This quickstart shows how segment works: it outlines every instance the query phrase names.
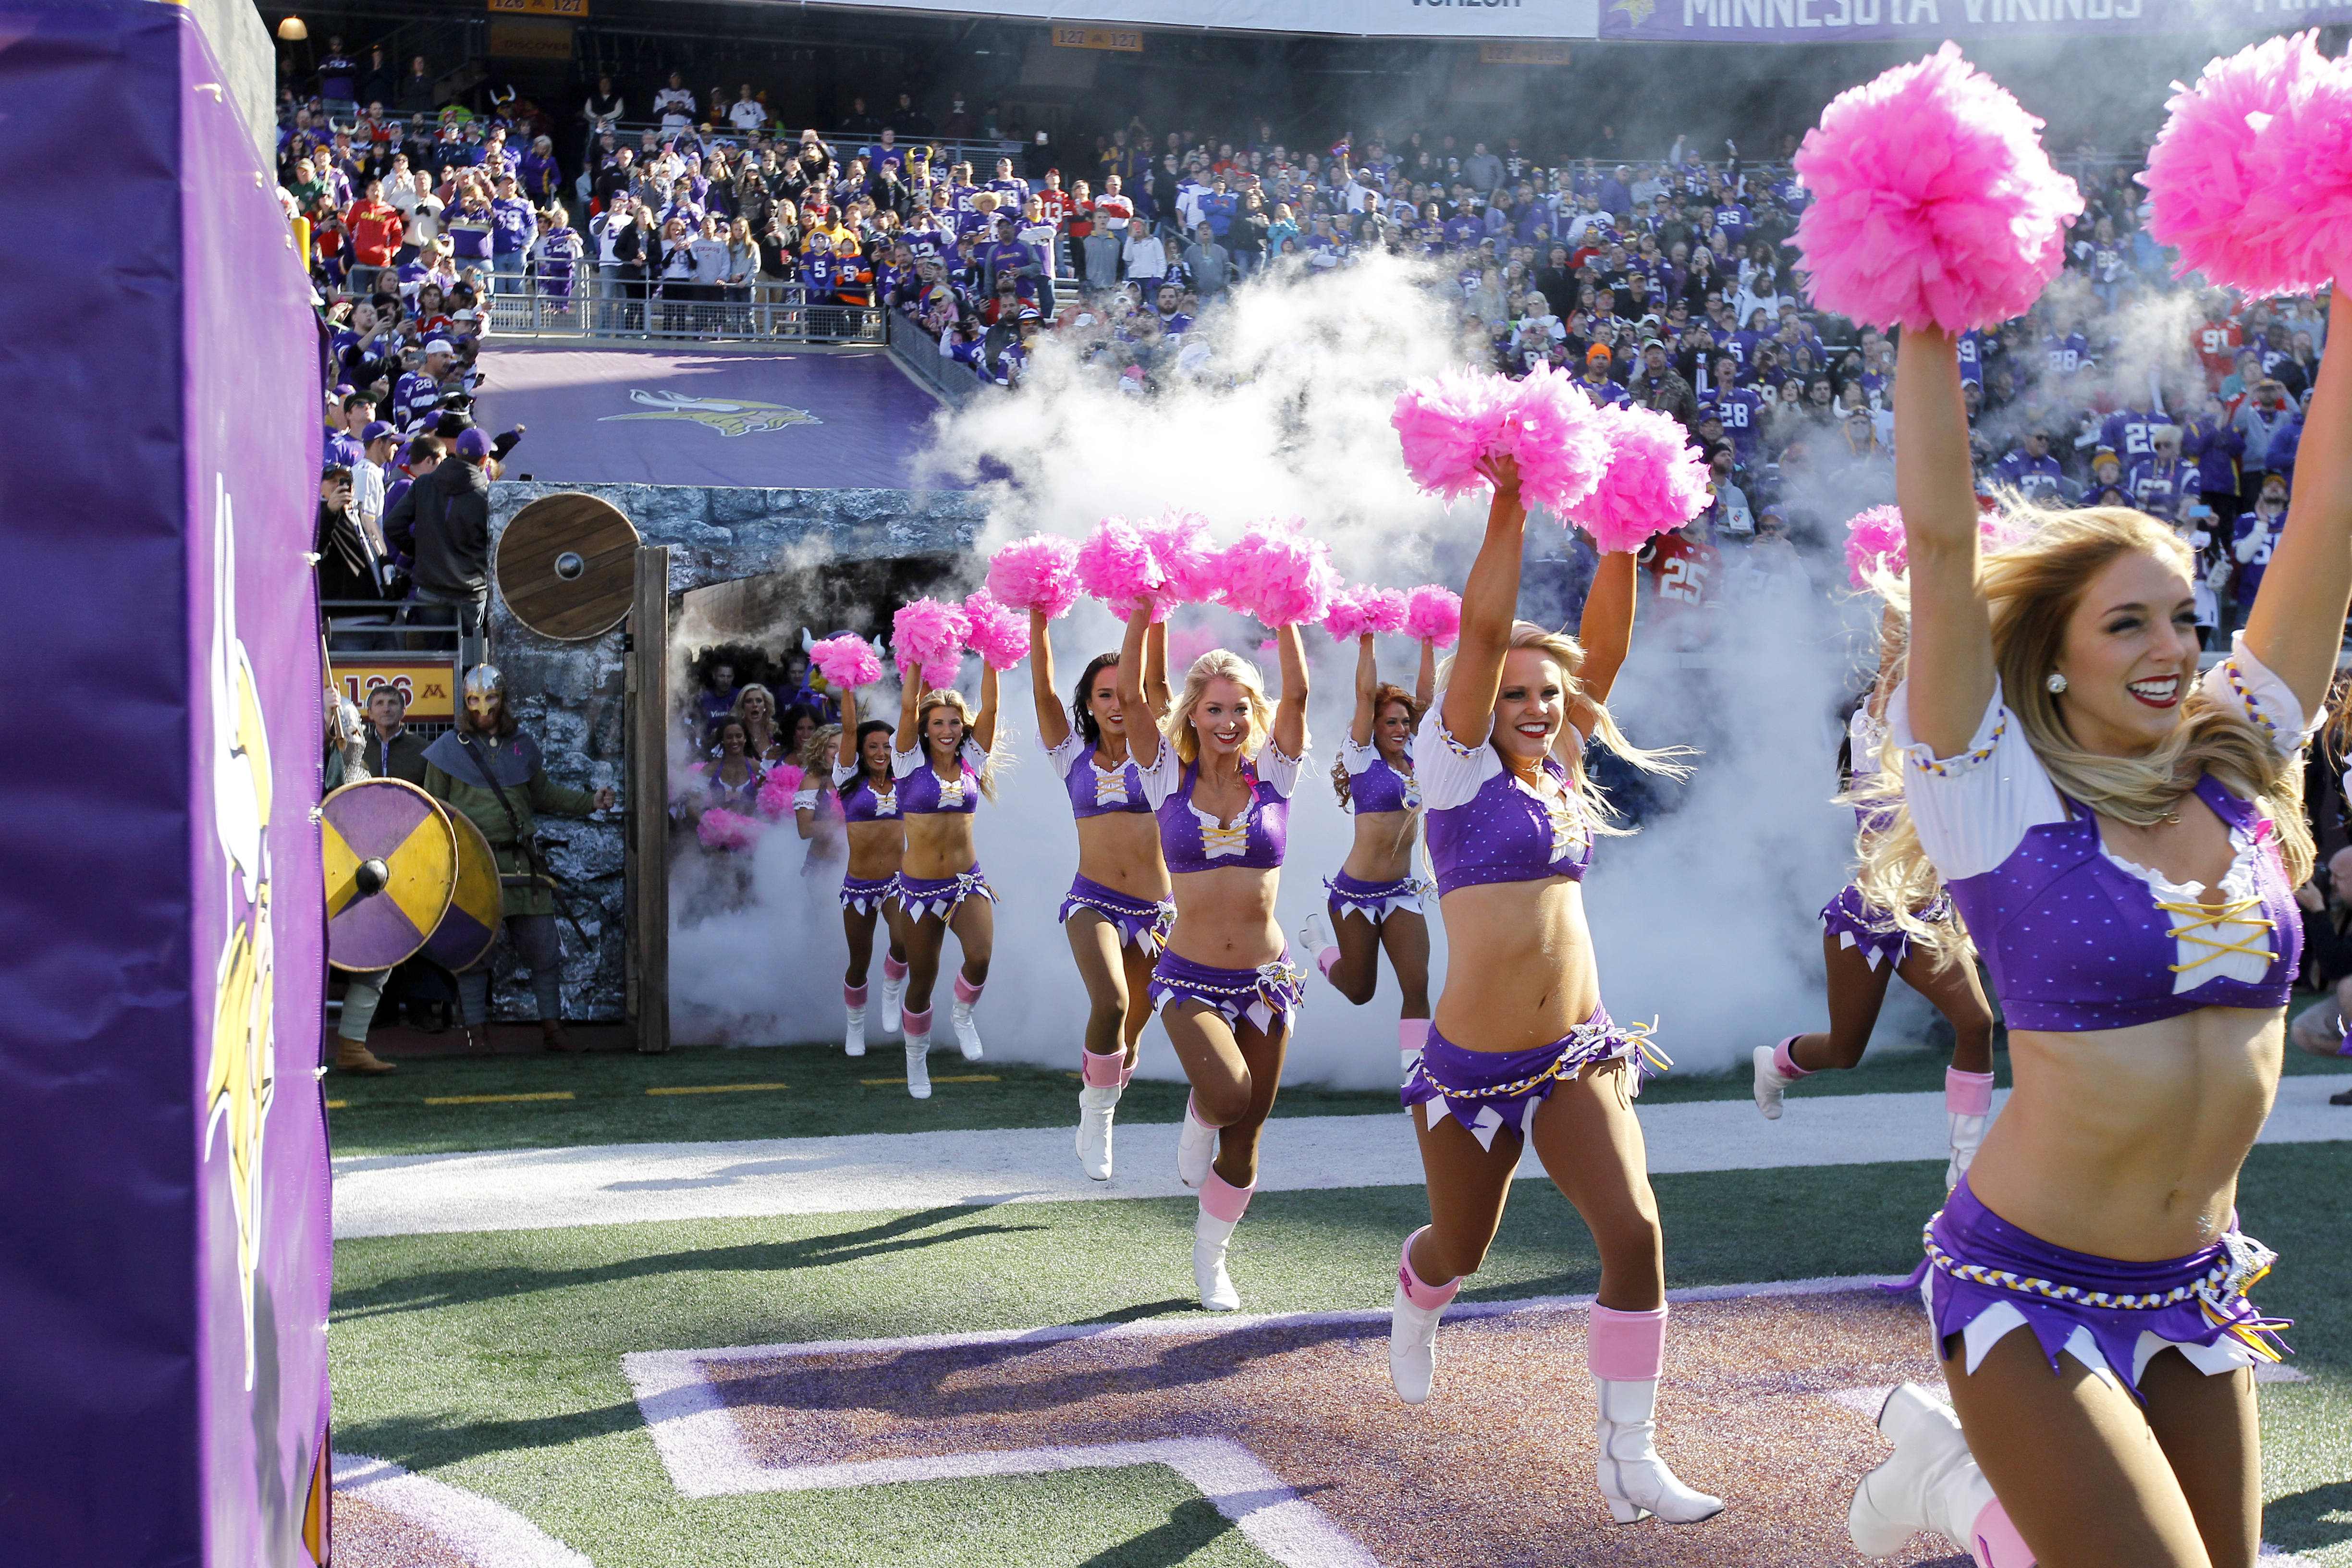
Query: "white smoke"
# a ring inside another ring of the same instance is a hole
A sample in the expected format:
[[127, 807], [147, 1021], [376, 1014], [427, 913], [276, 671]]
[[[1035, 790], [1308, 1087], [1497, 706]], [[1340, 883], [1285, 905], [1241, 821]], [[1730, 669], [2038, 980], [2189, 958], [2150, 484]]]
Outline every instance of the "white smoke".
[[[1150, 515], [1171, 506], [1202, 512], [1225, 538], [1259, 516], [1303, 515], [1349, 577], [1402, 588], [1433, 579], [1459, 586], [1483, 528], [1484, 509], [1467, 502], [1450, 515], [1406, 478], [1388, 416], [1402, 381], [1464, 361], [1463, 346], [1427, 272], [1377, 255], [1339, 275], [1255, 283], [1203, 324], [1213, 353], [1195, 374], [1170, 374], [1151, 395], [1129, 395], [1050, 344], [1017, 396], [983, 398], [940, 422], [934, 471], [968, 472], [985, 458], [1012, 477], [982, 488], [992, 513], [982, 552], [1034, 529], [1079, 537], [1106, 514]], [[1836, 703], [1851, 688], [1849, 652], [1868, 616], [1752, 605], [1724, 609], [1711, 650], [1687, 657], [1654, 626], [1642, 629], [1611, 705], [1638, 743], [1703, 748], [1696, 778], [1636, 837], [1602, 841], [1587, 890], [1607, 1005], [1619, 1020], [1658, 1018], [1658, 1042], [1684, 1071], [1742, 1066], [1751, 1047], [1825, 1024], [1817, 911], [1845, 877], [1853, 819], [1835, 805]], [[979, 1016], [990, 1057], [1062, 1068], [1076, 1064], [1087, 1007], [1055, 913], [1076, 868], [1076, 835], [1063, 786], [1041, 755], [1025, 667], [1006, 676], [1002, 721], [1023, 762], [976, 820], [980, 862], [998, 893], [993, 973]], [[787, 827], [759, 847], [753, 906], [673, 931], [671, 990], [682, 1038], [822, 1039], [838, 1036], [842, 940], [833, 902], [803, 897], [799, 845]], [[1311, 631], [1313, 755], [1293, 806], [1277, 916], [1309, 985], [1286, 1076], [1364, 1089], [1393, 1084], [1397, 992], [1383, 963], [1380, 994], [1358, 1009], [1314, 975], [1297, 932], [1348, 854], [1353, 827], [1325, 776], [1352, 711], [1353, 652]], [[1118, 645], [1120, 627], [1101, 606], [1087, 602], [1052, 627], [1063, 700], [1088, 658]], [[1274, 673], [1254, 625], [1215, 610], [1179, 612], [1176, 664], [1223, 638]], [[1401, 637], [1381, 646], [1381, 676], [1410, 686], [1416, 649]], [[1157, 1026], [1145, 1036], [1143, 1075], [1181, 1077]], [[1528, 526], [1535, 553], [1557, 553], [1557, 524], [1538, 515]], [[1432, 918], [1433, 994], [1445, 973], [1443, 921]], [[1906, 1031], [1920, 1009], [1896, 1003], [1881, 1034]], [[950, 940], [937, 1000], [956, 958]]]

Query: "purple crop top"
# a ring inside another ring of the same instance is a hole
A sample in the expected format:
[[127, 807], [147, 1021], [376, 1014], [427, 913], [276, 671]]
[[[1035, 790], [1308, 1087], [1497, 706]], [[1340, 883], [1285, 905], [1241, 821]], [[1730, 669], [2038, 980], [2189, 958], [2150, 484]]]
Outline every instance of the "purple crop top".
[[899, 811], [906, 816], [941, 814], [970, 814], [975, 812], [981, 795], [979, 773], [987, 763], [987, 754], [973, 742], [967, 738], [960, 752], [961, 773], [955, 779], [942, 779], [927, 761], [927, 748], [919, 743], [913, 752], [892, 751], [892, 763]]
[[1191, 802], [1198, 766], [1179, 764], [1173, 746], [1163, 740], [1152, 767], [1138, 769], [1145, 797], [1157, 816], [1163, 857], [1170, 873], [1203, 872], [1224, 865], [1256, 869], [1278, 869], [1285, 857], [1289, 801], [1305, 759], [1286, 757], [1270, 741], [1244, 770], [1253, 782], [1253, 800], [1230, 827]]
[[1553, 794], [1540, 795], [1517, 779], [1490, 743], [1463, 747], [1444, 728], [1440, 707], [1433, 704], [1422, 724], [1413, 752], [1422, 797], [1427, 807], [1427, 848], [1441, 895], [1466, 886], [1565, 878], [1580, 882], [1592, 859], [1593, 841], [1581, 803], [1563, 764], [1548, 756], [1542, 766], [1556, 786]]
[[[1921, 842], [1969, 925], [2011, 1027], [2065, 1033], [2123, 1027], [2215, 1006], [2268, 1009], [2285, 1005], [2301, 955], [2301, 921], [2267, 823], [2212, 777], [2200, 780], [2194, 792], [2228, 827], [2234, 855], [2212, 904], [2202, 883], [2180, 884], [2116, 857], [2102, 843], [2095, 816], [2059, 794], [1996, 693], [1965, 753], [1939, 760], [1907, 732], [1907, 690], [1898, 690], [1890, 710], [1890, 754], [1904, 757], [1906, 797]], [[2200, 689], [2238, 704], [2284, 755], [2294, 755], [2308, 734], [2293, 691], [2246, 651], [2241, 637], [2231, 656], [2202, 677]]]
[[1423, 804], [1420, 787], [1413, 774], [1397, 771], [1372, 744], [1359, 745], [1350, 738], [1342, 742], [1341, 757], [1349, 777], [1349, 802], [1351, 810], [1358, 815], [1416, 810]]
[[900, 819], [898, 787], [895, 782], [891, 793], [877, 792], [860, 763], [852, 763], [845, 767], [836, 763], [833, 770], [833, 776], [844, 819], [851, 823], [876, 821], [896, 821]]
[[1093, 752], [1075, 731], [1060, 744], [1047, 749], [1047, 755], [1064, 779], [1075, 818], [1080, 819], [1118, 813], [1149, 814], [1152, 808], [1146, 799], [1139, 771], [1131, 760], [1114, 771], [1105, 772], [1093, 762]]

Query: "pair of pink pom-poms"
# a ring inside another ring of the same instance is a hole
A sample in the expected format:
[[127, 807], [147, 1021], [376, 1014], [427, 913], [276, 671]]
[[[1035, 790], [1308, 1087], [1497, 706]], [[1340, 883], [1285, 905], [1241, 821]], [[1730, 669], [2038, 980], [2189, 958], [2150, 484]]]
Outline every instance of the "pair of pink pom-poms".
[[1403, 629], [1409, 610], [1405, 594], [1368, 584], [1338, 591], [1322, 622], [1327, 631], [1340, 641], [1349, 640], [1364, 635], [1390, 633]]
[[1420, 486], [1449, 502], [1491, 485], [1491, 467], [1497, 458], [1509, 458], [1517, 464], [1522, 495], [1564, 515], [1584, 500], [1597, 483], [1607, 457], [1599, 410], [1570, 378], [1547, 364], [1517, 382], [1490, 374], [1454, 369], [1407, 384], [1391, 414], [1408, 471]]
[[697, 825], [697, 838], [705, 848], [747, 850], [754, 847], [765, 825], [754, 818], [722, 807], [714, 807], [703, 812]]
[[835, 690], [854, 690], [881, 679], [882, 663], [872, 647], [856, 634], [845, 633], [817, 642], [810, 648], [810, 662]]
[[2140, 178], [2151, 198], [2150, 235], [2180, 251], [2180, 271], [2200, 271], [2211, 281], [2255, 296], [2312, 292], [2352, 267], [2352, 62], [2320, 56], [2313, 32], [2269, 39], [2208, 65], [2194, 87], [2178, 91]]
[[1416, 640], [1430, 642], [1437, 647], [1451, 647], [1459, 637], [1462, 602], [1458, 595], [1442, 585], [1429, 584], [1414, 588], [1408, 595], [1404, 630]]
[[992, 558], [986, 582], [987, 591], [998, 604], [1024, 612], [1040, 611], [1052, 619], [1066, 614], [1080, 594], [1076, 542], [1057, 535], [1040, 533], [1018, 540], [1000, 548]]
[[1306, 535], [1301, 520], [1265, 520], [1251, 524], [1223, 557], [1223, 603], [1273, 628], [1323, 620], [1342, 584], [1328, 560], [1328, 546]]
[[2063, 229], [2084, 208], [2075, 183], [2053, 168], [2038, 137], [2042, 123], [1947, 43], [1937, 54], [1890, 70], [1833, 99], [1792, 160], [1811, 199], [1793, 237], [1814, 300], [1820, 307], [1876, 326], [1934, 327], [1955, 333], [2011, 320], [2030, 309], [2063, 261]]

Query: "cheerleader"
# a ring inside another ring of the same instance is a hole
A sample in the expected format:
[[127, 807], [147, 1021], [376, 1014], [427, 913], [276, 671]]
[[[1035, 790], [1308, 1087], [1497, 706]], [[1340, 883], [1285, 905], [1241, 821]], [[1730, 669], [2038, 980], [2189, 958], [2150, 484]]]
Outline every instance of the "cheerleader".
[[1307, 676], [1297, 627], [1276, 629], [1282, 677], [1279, 699], [1269, 703], [1256, 667], [1226, 649], [1213, 649], [1193, 662], [1181, 694], [1160, 726], [1145, 689], [1149, 604], [1139, 600], [1129, 621], [1118, 668], [1118, 689], [1132, 757], [1157, 819], [1161, 853], [1175, 887], [1176, 917], [1154, 971], [1149, 994], [1192, 1086], [1177, 1146], [1180, 1180], [1200, 1192], [1192, 1263], [1202, 1306], [1216, 1312], [1238, 1310], [1240, 1301], [1225, 1266], [1228, 1243], [1255, 1189], [1259, 1135], [1274, 1102], [1303, 976], [1291, 963], [1274, 914], [1290, 802], [1307, 752]]
[[[1602, 1266], [1588, 1332], [1587, 1364], [1598, 1385], [1598, 1487], [1620, 1522], [1654, 1513], [1671, 1523], [1706, 1520], [1724, 1505], [1680, 1482], [1654, 1449], [1654, 1411], [1665, 1326], [1661, 1232], [1633, 1104], [1644, 1032], [1614, 1025], [1603, 1006], [1580, 886], [1598, 833], [1612, 833], [1607, 802], [1583, 769], [1577, 742], [1597, 738], [1617, 755], [1653, 772], [1682, 773], [1665, 757], [1632, 747], [1603, 706], [1630, 644], [1635, 593], [1635, 557], [1620, 552], [1601, 556], [1577, 640], [1515, 619], [1526, 514], [1514, 460], [1489, 458], [1495, 493], [1484, 542], [1464, 593], [1461, 641], [1412, 748], [1428, 821], [1429, 850], [1449, 935], [1449, 972], [1423, 1054], [1402, 1091], [1423, 1152], [1432, 1220], [1404, 1241], [1393, 1304], [1389, 1367], [1400, 1398], [1419, 1405], [1431, 1395], [1435, 1331], [1444, 1309], [1486, 1255], [1526, 1142], [1593, 1232]], [[1576, 730], [1565, 763], [1558, 751], [1565, 726]]]
[[[882, 720], [857, 721], [855, 691], [840, 693], [844, 721], [829, 761], [831, 791], [846, 844], [847, 868], [838, 894], [848, 952], [843, 987], [847, 1023], [845, 1052], [853, 1058], [865, 1055], [868, 976], [877, 921], [886, 931], [881, 1032], [897, 1033], [900, 1026], [900, 999], [908, 973], [903, 903], [896, 884], [906, 849], [906, 826], [899, 812], [898, 782], [892, 772], [891, 724]], [[794, 803], [803, 838], [812, 837], [821, 819], [834, 815], [815, 788], [821, 774], [812, 765]]]
[[1376, 992], [1380, 952], [1385, 949], [1402, 994], [1398, 1047], [1406, 1071], [1420, 1054], [1428, 1028], [1429, 939], [1423, 900], [1436, 889], [1412, 874], [1412, 857], [1420, 837], [1422, 796], [1413, 773], [1412, 741], [1434, 688], [1434, 644], [1423, 639], [1416, 692], [1378, 681], [1373, 635], [1359, 635], [1355, 715], [1331, 778], [1340, 804], [1354, 815], [1355, 838], [1338, 877], [1327, 879], [1328, 927], [1321, 915], [1311, 916], [1301, 933], [1323, 976], [1350, 1002], [1362, 1006]]
[[975, 716], [954, 689], [924, 690], [919, 669], [908, 670], [891, 762], [905, 829], [905, 858], [897, 880], [908, 968], [903, 1019], [908, 1090], [913, 1099], [929, 1099], [931, 1088], [927, 1067], [932, 1016], [931, 994], [946, 935], [951, 929], [961, 950], [961, 963], [953, 982], [952, 1025], [964, 1059], [980, 1060], [983, 1045], [971, 1015], [987, 980], [993, 939], [992, 891], [977, 864], [972, 819], [982, 795], [993, 800], [998, 679], [994, 668], [982, 667], [981, 708]]
[[2272, 1103], [2282, 1067], [2283, 1017], [2301, 953], [2294, 889], [2310, 873], [2315, 849], [2301, 802], [2301, 752], [2334, 670], [2352, 588], [2352, 355], [2322, 361], [2294, 501], [2247, 623], [2227, 658], [2200, 678], [2194, 557], [2168, 526], [2137, 510], [2106, 507], [2045, 515], [2030, 539], [1981, 559], [1960, 374], [1951, 337], [1912, 327], [1900, 339], [1895, 473], [1908, 549], [1911, 641], [1907, 679], [1886, 707], [1894, 826], [1871, 844], [1859, 885], [1924, 948], [1959, 963], [1960, 933], [1907, 912], [1947, 890], [1983, 956], [2008, 1025], [2014, 1093], [1927, 1235], [1921, 1272], [1957, 1418], [1916, 1386], [1898, 1387], [1879, 1418], [1896, 1451], [1856, 1489], [1849, 1529], [1864, 1553], [1891, 1554], [1916, 1530], [1939, 1531], [1995, 1568], [2034, 1563], [2249, 1568], [2259, 1551], [2262, 1471], [2252, 1368], [2281, 1354], [2246, 1294], [2273, 1255], [2236, 1228], [2237, 1174]]
[[[1798, 1034], [1753, 1051], [1754, 1098], [1767, 1120], [1780, 1119], [1784, 1093], [1794, 1081], [1826, 1068], [1850, 1069], [1860, 1063], [1892, 979], [1897, 974], [1935, 1005], [1955, 1030], [1955, 1047], [1944, 1084], [1949, 1151], [1946, 1177], [1948, 1191], [1967, 1173], [1990, 1115], [1992, 1017], [1972, 963], [1943, 963], [1850, 883], [1820, 911], [1832, 1027], [1825, 1033]], [[1853, 797], [1878, 773], [1885, 705], [1895, 686], [1904, 645], [1900, 614], [1889, 607], [1883, 619], [1878, 678], [1850, 721], [1848, 795]], [[1863, 800], [1856, 805], [1858, 839], [1864, 844], [1889, 822], [1885, 806]], [[1948, 926], [1951, 917], [1950, 900], [1941, 895], [1916, 912], [1920, 921]]]
[[[1047, 616], [1031, 611], [1031, 674], [1040, 741], [1065, 784], [1078, 830], [1079, 865], [1059, 914], [1089, 1001], [1076, 1145], [1080, 1164], [1092, 1180], [1108, 1180], [1113, 1169], [1112, 1126], [1115, 1109], [1136, 1065], [1139, 1039], [1150, 1014], [1149, 993], [1152, 969], [1176, 916], [1156, 826], [1130, 749], [1116, 678], [1120, 654], [1099, 654], [1087, 663], [1066, 709], [1057, 695]], [[1152, 713], [1167, 709], [1165, 624], [1158, 624], [1147, 633], [1143, 692]]]

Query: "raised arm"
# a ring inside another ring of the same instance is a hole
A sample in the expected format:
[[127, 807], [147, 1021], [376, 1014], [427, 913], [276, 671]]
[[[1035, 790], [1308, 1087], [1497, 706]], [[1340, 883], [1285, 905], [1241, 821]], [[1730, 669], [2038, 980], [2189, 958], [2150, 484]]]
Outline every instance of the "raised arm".
[[1040, 741], [1049, 751], [1061, 745], [1070, 735], [1070, 717], [1057, 699], [1055, 673], [1051, 648], [1048, 619], [1042, 610], [1032, 609], [1030, 616], [1030, 667], [1034, 702]]
[[999, 672], [983, 660], [981, 680], [981, 705], [971, 727], [971, 738], [984, 752], [992, 752], [995, 744], [999, 710]]
[[1465, 585], [1459, 644], [1445, 694], [1443, 719], [1446, 731], [1464, 745], [1475, 744], [1487, 737], [1517, 605], [1526, 510], [1521, 500], [1516, 460], [1500, 457], [1492, 461], [1496, 487], [1484, 541]]
[[1155, 716], [1164, 715], [1172, 706], [1173, 700], [1169, 680], [1168, 654], [1168, 624], [1160, 620], [1150, 626], [1145, 643], [1144, 693]]
[[1420, 644], [1420, 654], [1416, 689], [1416, 708], [1425, 712], [1433, 700], [1435, 687], [1436, 652], [1433, 639], [1423, 638]]
[[1151, 708], [1144, 689], [1147, 637], [1152, 631], [1149, 601], [1139, 599], [1133, 606], [1123, 639], [1120, 659], [1117, 667], [1117, 689], [1127, 731], [1129, 758], [1140, 768], [1149, 769], [1156, 763], [1161, 742], [1157, 716]]
[[1578, 683], [1592, 703], [1605, 702], [1629, 651], [1636, 603], [1637, 562], [1633, 552], [1620, 552], [1601, 556], [1580, 620], [1578, 638], [1585, 657]]
[[[2317, 714], [2329, 690], [2352, 590], [2352, 351], [2341, 344], [2334, 354], [2322, 357], [2299, 450], [2293, 499], [2245, 627], [2246, 645], [2254, 657], [2287, 682], [2306, 714]], [[2339, 301], [2347, 293], [2340, 281], [2336, 292]]]
[[902, 689], [901, 710], [894, 742], [894, 750], [900, 754], [920, 752], [921, 744], [919, 717], [919, 702], [923, 683], [919, 667], [901, 668]]
[[1374, 721], [1374, 700], [1378, 680], [1373, 637], [1369, 632], [1360, 635], [1355, 677], [1356, 704], [1349, 732], [1353, 744], [1361, 747], [1370, 744]]
[[1992, 698], [1996, 684], [1989, 612], [1979, 582], [1979, 524], [1957, 354], [1951, 339], [1936, 329], [1905, 328], [1900, 336], [1895, 410], [1896, 490], [1907, 542], [1912, 614], [1907, 720], [1913, 734], [1940, 757], [1965, 751]]
[[1282, 681], [1270, 739], [1286, 755], [1296, 758], [1303, 757], [1307, 741], [1307, 705], [1308, 694], [1308, 678], [1301, 635], [1296, 625], [1276, 628], [1275, 638], [1277, 647]]
[[841, 711], [841, 727], [835, 748], [835, 766], [845, 768], [862, 764], [856, 740], [858, 722], [855, 689], [845, 687], [839, 691], [839, 704]]

